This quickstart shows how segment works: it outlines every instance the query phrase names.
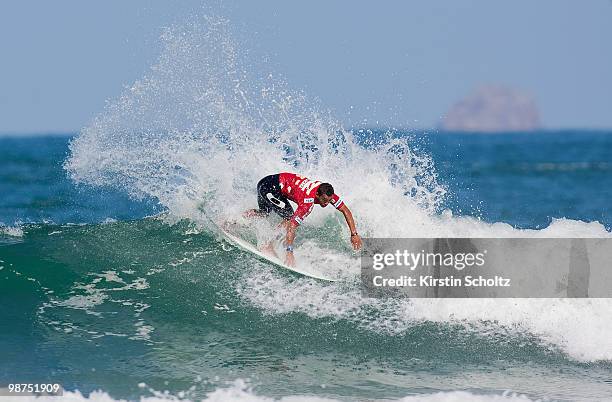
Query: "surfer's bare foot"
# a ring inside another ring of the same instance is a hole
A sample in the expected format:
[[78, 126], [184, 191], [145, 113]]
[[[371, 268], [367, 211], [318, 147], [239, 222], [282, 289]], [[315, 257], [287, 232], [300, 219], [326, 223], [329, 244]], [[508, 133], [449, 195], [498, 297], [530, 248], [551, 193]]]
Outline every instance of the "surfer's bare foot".
[[267, 214], [261, 212], [261, 211], [255, 209], [251, 209], [246, 211], [241, 215], [245, 218], [261, 218], [266, 216]]
[[262, 248], [261, 246], [261, 251], [265, 254], [271, 256], [275, 258], [279, 258], [275, 251], [271, 242], [267, 242]]

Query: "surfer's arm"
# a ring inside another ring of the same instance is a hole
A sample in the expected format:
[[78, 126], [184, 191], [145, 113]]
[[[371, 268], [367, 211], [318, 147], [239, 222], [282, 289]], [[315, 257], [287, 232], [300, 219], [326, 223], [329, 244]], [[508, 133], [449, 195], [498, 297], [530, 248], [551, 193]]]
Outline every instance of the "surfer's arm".
[[362, 245], [361, 238], [357, 232], [353, 216], [349, 208], [348, 208], [344, 202], [338, 209], [344, 216], [350, 231], [351, 235], [351, 242], [355, 250], [360, 249]]
[[295, 221], [291, 220], [290, 221], [286, 221], [286, 231], [287, 229], [285, 245], [288, 246], [293, 246], [294, 238], [295, 240], [296, 230], [298, 226], [298, 225]]
[[313, 208], [314, 203], [300, 203], [296, 211], [293, 215], [290, 220], [284, 222], [284, 224], [287, 231], [286, 238], [285, 246], [292, 248], [295, 235], [297, 227], [302, 223], [304, 218], [305, 218], [309, 215]]
[[291, 220], [286, 222], [286, 226], [287, 232], [286, 237], [285, 244], [287, 248], [286, 253], [285, 263], [290, 266], [295, 266], [295, 259], [292, 250], [296, 232], [298, 225], [295, 221]]

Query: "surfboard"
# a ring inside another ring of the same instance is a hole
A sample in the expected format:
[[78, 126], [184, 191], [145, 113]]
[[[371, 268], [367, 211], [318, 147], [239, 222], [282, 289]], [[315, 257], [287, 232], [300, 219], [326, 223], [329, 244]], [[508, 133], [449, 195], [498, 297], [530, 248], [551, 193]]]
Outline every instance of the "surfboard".
[[338, 280], [324, 276], [296, 267], [292, 267], [285, 264], [280, 260], [272, 256], [268, 255], [257, 249], [255, 245], [231, 233], [223, 228], [222, 225], [217, 225], [222, 234], [228, 241], [244, 251], [251, 253], [260, 259], [272, 264], [279, 268], [284, 269], [303, 276], [329, 282], [335, 282]]

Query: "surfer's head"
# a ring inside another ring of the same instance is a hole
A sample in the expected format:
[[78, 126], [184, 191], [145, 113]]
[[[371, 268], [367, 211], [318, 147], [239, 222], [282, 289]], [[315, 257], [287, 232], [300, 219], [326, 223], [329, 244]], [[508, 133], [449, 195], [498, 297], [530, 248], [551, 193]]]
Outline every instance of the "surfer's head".
[[316, 196], [317, 200], [321, 207], [326, 207], [332, 199], [334, 192], [333, 186], [329, 183], [322, 183], [317, 190]]

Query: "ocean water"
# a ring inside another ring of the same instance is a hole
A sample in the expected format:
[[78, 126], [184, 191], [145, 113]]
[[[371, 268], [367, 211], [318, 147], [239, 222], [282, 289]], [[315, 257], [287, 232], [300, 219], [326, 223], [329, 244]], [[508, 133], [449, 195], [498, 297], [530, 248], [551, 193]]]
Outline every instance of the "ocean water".
[[353, 211], [361, 235], [381, 237], [436, 236], [611, 237], [612, 132], [575, 131], [490, 134], [463, 134], [390, 129], [346, 129], [318, 102], [273, 75], [257, 78], [228, 33], [226, 20], [208, 19], [206, 24], [177, 25], [163, 33], [159, 61], [76, 135], [49, 137], [1, 137], [0, 147], [0, 387], [13, 382], [59, 382], [74, 400], [160, 399], [251, 400], [370, 400], [441, 401], [612, 400], [612, 301], [605, 299], [378, 300], [361, 297], [358, 271], [343, 222], [330, 208], [315, 210], [300, 230], [296, 249], [326, 257], [345, 272], [339, 283], [325, 283], [286, 274], [230, 246], [209, 222], [230, 218], [255, 205], [254, 185], [263, 175], [288, 170], [331, 181]]
[[[97, 389], [114, 398], [132, 399], [165, 391], [186, 397], [248, 400], [296, 395], [342, 399], [395, 399], [446, 391], [441, 400], [471, 400], [477, 395], [497, 396], [508, 390], [532, 399], [593, 400], [612, 398], [612, 320], [609, 300], [444, 300], [386, 301], [361, 299], [356, 272], [337, 285], [289, 276], [229, 246], [194, 216], [177, 222], [152, 200], [132, 200], [117, 190], [74, 184], [63, 168], [71, 137], [0, 138], [0, 219], [3, 223], [0, 236], [0, 355], [0, 382], [52, 381], [86, 395]], [[431, 156], [433, 167], [441, 166], [436, 179], [449, 195], [431, 215], [431, 225], [439, 230], [446, 224], [463, 233], [489, 236], [541, 232], [551, 236], [607, 236], [609, 228], [612, 133], [543, 133], [486, 136], [465, 134], [400, 135]], [[322, 225], [342, 235], [343, 225], [329, 212], [303, 230], [313, 236]], [[380, 226], [399, 225], [407, 234], [414, 233], [410, 215], [396, 211], [395, 222], [381, 220]], [[353, 197], [345, 197], [361, 227], [361, 208], [379, 209], [374, 205], [351, 203]], [[255, 203], [254, 191], [245, 194], [245, 204]], [[371, 222], [369, 232], [375, 236], [377, 227]]]

